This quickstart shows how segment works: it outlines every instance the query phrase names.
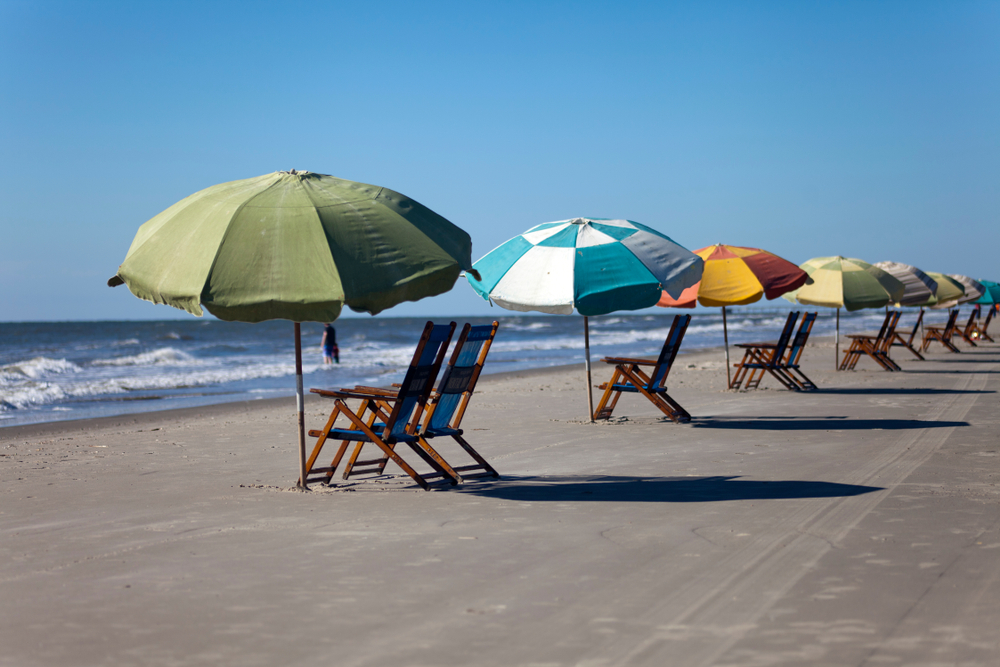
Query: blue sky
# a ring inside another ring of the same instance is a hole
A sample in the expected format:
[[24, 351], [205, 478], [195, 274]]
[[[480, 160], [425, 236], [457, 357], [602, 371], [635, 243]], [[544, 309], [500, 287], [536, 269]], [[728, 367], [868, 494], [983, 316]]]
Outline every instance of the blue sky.
[[[824, 254], [906, 262], [928, 270], [1000, 280], [1000, 122], [1000, 2], [792, 2], [588, 3], [22, 2], [0, 1], [0, 321], [190, 317], [180, 311], [139, 301], [122, 288], [106, 288], [139, 226], [169, 205], [208, 185], [293, 168], [383, 185], [420, 201], [471, 233], [474, 259], [532, 225], [577, 216], [628, 218], [655, 227], [691, 250], [719, 242], [767, 248], [797, 263]], [[386, 315], [488, 314], [491, 309], [462, 281], [449, 294], [392, 309]]]

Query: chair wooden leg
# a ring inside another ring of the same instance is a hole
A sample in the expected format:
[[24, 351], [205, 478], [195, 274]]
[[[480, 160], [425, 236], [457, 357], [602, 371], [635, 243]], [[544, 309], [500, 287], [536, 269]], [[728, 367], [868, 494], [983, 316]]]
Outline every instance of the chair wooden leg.
[[[360, 430], [395, 463], [425, 490], [429, 490], [430, 488], [426, 480], [393, 451], [391, 447], [375, 434], [372, 430], [366, 423], [344, 407], [344, 412], [348, 419]], [[338, 403], [342, 403], [342, 399], [337, 399]]]
[[[613, 388], [618, 382], [620, 378], [620, 369], [616, 366], [611, 379], [607, 384], [604, 392], [596, 408], [593, 417], [595, 420], [600, 419], [608, 419], [612, 415], [613, 411], [621, 392], [616, 392]], [[616, 393], [612, 401], [611, 398], [613, 393]], [[611, 401], [609, 406], [609, 399]]]
[[458, 435], [453, 435], [453, 437], [458, 443], [479, 465], [487, 473], [493, 477], [499, 479], [500, 475], [465, 439]]

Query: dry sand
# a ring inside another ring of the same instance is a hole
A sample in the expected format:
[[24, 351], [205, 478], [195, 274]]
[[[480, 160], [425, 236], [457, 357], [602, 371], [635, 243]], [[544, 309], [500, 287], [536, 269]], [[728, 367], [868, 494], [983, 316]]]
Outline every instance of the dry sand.
[[[696, 417], [690, 425], [673, 425], [637, 395], [623, 398], [611, 423], [587, 424], [581, 367], [485, 378], [465, 420], [469, 438], [504, 477], [428, 494], [397, 473], [378, 480], [301, 492], [291, 490], [297, 471], [293, 401], [265, 401], [88, 421], [0, 429], [0, 665], [534, 665], [1000, 665], [1000, 526], [997, 397], [1000, 344], [955, 354], [934, 351], [925, 363], [895, 353], [905, 373], [886, 373], [864, 359], [854, 373], [834, 373], [829, 341], [809, 348], [803, 365], [823, 390], [806, 395], [780, 390], [770, 378], [758, 392], [727, 392], [720, 351], [681, 355], [670, 378], [671, 394]], [[319, 428], [330, 405], [316, 399], [307, 403], [309, 428]], [[453, 447], [442, 449], [455, 464], [465, 463]], [[598, 366], [594, 384], [608, 373]]]

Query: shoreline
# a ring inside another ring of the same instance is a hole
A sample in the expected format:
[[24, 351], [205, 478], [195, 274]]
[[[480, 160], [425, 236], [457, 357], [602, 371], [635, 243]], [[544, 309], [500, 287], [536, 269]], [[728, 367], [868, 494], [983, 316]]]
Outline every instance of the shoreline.
[[[258, 410], [295, 409], [295, 397], [293, 393], [286, 396], [248, 400], [226, 401], [195, 406], [157, 409], [114, 415], [57, 420], [18, 425], [0, 426], [0, 442], [21, 438], [62, 434], [75, 431], [85, 431], [124, 426], [145, 426], [165, 421], [176, 422], [191, 418], [206, 417], [223, 417], [239, 414], [247, 414]], [[563, 374], [579, 370], [582, 378], [584, 362], [582, 358], [576, 363], [483, 374], [478, 382], [480, 388], [495, 382], [501, 382], [512, 379], [541, 377], [554, 373]], [[725, 352], [722, 346], [679, 350], [676, 364], [681, 360], [718, 356], [720, 361]], [[833, 347], [833, 336], [818, 336], [810, 339], [807, 348]], [[305, 401], [306, 406], [322, 403], [322, 399], [310, 393], [306, 386]], [[732, 343], [730, 347], [731, 363], [737, 363], [736, 344]], [[591, 358], [595, 371], [598, 367], [599, 359]], [[601, 382], [594, 376], [595, 385]], [[724, 371], [724, 364], [720, 364], [720, 369]]]

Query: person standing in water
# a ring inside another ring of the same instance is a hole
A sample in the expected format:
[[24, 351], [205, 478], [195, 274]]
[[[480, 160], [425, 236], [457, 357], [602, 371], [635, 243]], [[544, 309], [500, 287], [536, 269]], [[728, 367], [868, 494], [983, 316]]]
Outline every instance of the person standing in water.
[[339, 348], [336, 341], [336, 332], [331, 323], [325, 323], [321, 344], [323, 350], [324, 364], [329, 365], [334, 359], [339, 365]]

